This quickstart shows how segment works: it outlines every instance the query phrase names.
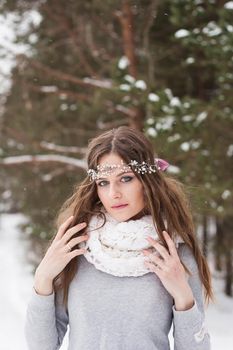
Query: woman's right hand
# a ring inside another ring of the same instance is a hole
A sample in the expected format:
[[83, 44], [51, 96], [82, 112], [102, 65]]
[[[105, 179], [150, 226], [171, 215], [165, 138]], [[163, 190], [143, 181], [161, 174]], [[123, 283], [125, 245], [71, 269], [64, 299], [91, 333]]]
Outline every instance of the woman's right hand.
[[52, 288], [54, 278], [58, 275], [73, 258], [84, 253], [85, 253], [86, 249], [78, 249], [70, 250], [74, 247], [81, 242], [86, 240], [90, 237], [87, 235], [79, 236], [71, 239], [73, 235], [81, 230], [86, 227], [86, 223], [84, 222], [76, 225], [68, 229], [68, 228], [72, 221], [73, 216], [71, 216], [60, 226], [56, 235], [51, 245], [48, 249], [44, 257], [39, 265], [36, 270], [35, 277], [34, 289], [38, 294], [47, 295], [51, 294], [53, 291], [53, 286]]

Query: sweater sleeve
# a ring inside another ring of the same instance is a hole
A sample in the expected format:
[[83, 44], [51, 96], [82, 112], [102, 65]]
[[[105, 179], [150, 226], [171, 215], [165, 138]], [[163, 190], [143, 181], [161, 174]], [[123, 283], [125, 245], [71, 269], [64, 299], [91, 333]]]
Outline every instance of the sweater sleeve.
[[185, 244], [181, 244], [178, 249], [178, 253], [181, 259], [190, 271], [192, 275], [188, 277], [188, 282], [192, 290], [194, 297], [194, 305], [190, 309], [183, 311], [177, 311], [173, 304], [173, 326], [174, 346], [174, 350], [210, 350], [210, 337], [207, 329], [205, 323], [205, 315], [203, 297], [203, 290], [201, 281], [199, 276], [198, 267], [195, 259], [192, 253], [190, 248]]
[[45, 296], [37, 294], [33, 288], [29, 302], [27, 306], [26, 314], [26, 318], [24, 327], [24, 331], [28, 349], [33, 350], [56, 350], [60, 348], [64, 337], [67, 330], [68, 320], [68, 314], [65, 307], [62, 304], [62, 292], [53, 293], [51, 295]]

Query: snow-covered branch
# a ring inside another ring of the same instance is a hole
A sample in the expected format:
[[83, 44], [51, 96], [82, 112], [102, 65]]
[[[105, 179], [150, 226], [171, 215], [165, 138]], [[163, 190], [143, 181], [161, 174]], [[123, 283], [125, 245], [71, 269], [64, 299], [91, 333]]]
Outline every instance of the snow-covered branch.
[[61, 89], [56, 86], [38, 86], [34, 84], [31, 84], [26, 81], [24, 81], [24, 84], [30, 88], [31, 90], [39, 92], [45, 94], [52, 94], [60, 96], [63, 95], [67, 96], [72, 98], [72, 99], [85, 101], [90, 102], [91, 100], [91, 98], [85, 94], [79, 93], [75, 93], [75, 92], [64, 89]]
[[23, 155], [8, 157], [0, 159], [0, 164], [8, 166], [9, 165], [14, 165], [26, 163], [43, 163], [56, 162], [65, 164], [70, 165], [74, 167], [81, 168], [85, 170], [87, 169], [87, 166], [86, 161], [70, 157], [59, 155], [53, 154], [50, 154], [46, 155]]
[[67, 146], [55, 145], [57, 144], [47, 142], [45, 141], [41, 141], [40, 144], [41, 148], [47, 149], [53, 151], [61, 152], [68, 153], [66, 152], [73, 153], [78, 153], [85, 154], [87, 150], [87, 148], [85, 147]]
[[97, 87], [109, 89], [113, 87], [111, 80], [100, 80], [87, 77], [83, 79], [83, 82], [89, 85]]

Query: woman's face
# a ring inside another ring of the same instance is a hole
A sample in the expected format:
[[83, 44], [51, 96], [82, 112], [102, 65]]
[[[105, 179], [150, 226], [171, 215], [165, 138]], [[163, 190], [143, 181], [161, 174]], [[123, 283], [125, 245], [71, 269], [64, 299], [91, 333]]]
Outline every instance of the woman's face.
[[[97, 187], [97, 191], [99, 198], [107, 212], [118, 221], [126, 221], [140, 212], [145, 206], [143, 192], [143, 185], [131, 170], [123, 173], [121, 168], [117, 168], [108, 175], [103, 175], [98, 179], [95, 180]], [[107, 163], [109, 165], [122, 165], [122, 158], [115, 154], [116, 153], [107, 154], [102, 156], [98, 164], [99, 165], [103, 165]], [[123, 204], [127, 205], [119, 208], [114, 208], [114, 206], [118, 206]]]

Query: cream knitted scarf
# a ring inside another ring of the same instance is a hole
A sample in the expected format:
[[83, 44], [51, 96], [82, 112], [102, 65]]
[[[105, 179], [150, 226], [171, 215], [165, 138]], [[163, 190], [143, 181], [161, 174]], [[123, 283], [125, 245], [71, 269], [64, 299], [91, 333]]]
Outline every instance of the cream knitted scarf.
[[[139, 219], [120, 222], [115, 219], [104, 210], [104, 213], [106, 217], [106, 222], [103, 227], [99, 228], [103, 223], [103, 218], [93, 215], [88, 225], [87, 232], [89, 235], [89, 239], [85, 242], [80, 242], [80, 248], [86, 248], [87, 252], [83, 256], [99, 270], [119, 277], [128, 276], [141, 276], [150, 272], [150, 270], [145, 266], [144, 261], [149, 259], [143, 254], [142, 250], [150, 248], [153, 254], [158, 254], [146, 239], [147, 236], [150, 236], [158, 241], [159, 237], [153, 222], [151, 215], [146, 215]], [[183, 240], [177, 236], [176, 245]]]

